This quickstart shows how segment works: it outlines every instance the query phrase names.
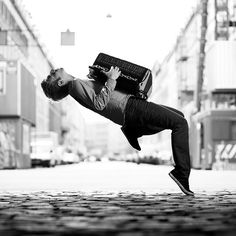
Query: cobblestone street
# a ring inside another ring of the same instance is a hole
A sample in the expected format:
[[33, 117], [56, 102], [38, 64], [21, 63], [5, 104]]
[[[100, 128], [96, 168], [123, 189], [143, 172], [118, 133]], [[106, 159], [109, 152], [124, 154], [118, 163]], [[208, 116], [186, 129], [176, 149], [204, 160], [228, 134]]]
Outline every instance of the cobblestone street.
[[[196, 187], [197, 180], [202, 187], [193, 189], [196, 193], [195, 197], [184, 196], [173, 182], [168, 182], [167, 177], [162, 174], [168, 171], [170, 167], [139, 165], [121, 163], [95, 164], [84, 164], [73, 166], [60, 167], [53, 169], [45, 169], [2, 171], [0, 175], [0, 226], [0, 235], [96, 235], [192, 235], [236, 235], [236, 190], [232, 188], [231, 182], [235, 182], [236, 173], [230, 172], [192, 171], [192, 185]], [[124, 187], [110, 185], [110, 192], [108, 182], [104, 181], [103, 187], [98, 187], [90, 183], [90, 188], [81, 187], [82, 180], [72, 182], [74, 186], [65, 187], [69, 181], [62, 182], [64, 170], [69, 173], [68, 179], [78, 173], [78, 178], [87, 175], [87, 184], [90, 174], [95, 171], [95, 166], [101, 178], [96, 180], [96, 174], [92, 177], [96, 183], [110, 177], [115, 185], [120, 181]], [[45, 184], [45, 179], [63, 173], [50, 183], [61, 182], [61, 190]], [[31, 182], [36, 177], [37, 173], [45, 177], [40, 180], [47, 186], [39, 185], [36, 189], [33, 185], [39, 183], [39, 179], [30, 183], [28, 176], [32, 176]], [[231, 177], [230, 182], [225, 179], [225, 184], [217, 183], [217, 177]], [[12, 187], [14, 181], [6, 180], [9, 176], [15, 174], [18, 186]], [[203, 189], [215, 178], [214, 188], [207, 191]], [[155, 176], [159, 179], [146, 182], [146, 188], [141, 180]], [[82, 190], [74, 189], [77, 184]], [[23, 178], [21, 187], [19, 177]], [[205, 184], [200, 182], [206, 177]], [[131, 177], [127, 178], [128, 171]], [[88, 174], [82, 173], [82, 169]], [[123, 177], [128, 184], [125, 184]], [[161, 187], [161, 183], [166, 186]], [[112, 173], [116, 170], [117, 174]]]
[[88, 194], [77, 192], [62, 192], [58, 193], [42, 192], [36, 192], [24, 194], [1, 194], [0, 199], [0, 209], [1, 235], [37, 235], [41, 234], [46, 235], [71, 235], [75, 234], [88, 235], [177, 235], [235, 235], [236, 229], [236, 192], [232, 193], [226, 192], [219, 192], [212, 194], [201, 194], [195, 197], [185, 197], [181, 194], [158, 194], [132, 193], [123, 192], [119, 193], [102, 193], [96, 192]]

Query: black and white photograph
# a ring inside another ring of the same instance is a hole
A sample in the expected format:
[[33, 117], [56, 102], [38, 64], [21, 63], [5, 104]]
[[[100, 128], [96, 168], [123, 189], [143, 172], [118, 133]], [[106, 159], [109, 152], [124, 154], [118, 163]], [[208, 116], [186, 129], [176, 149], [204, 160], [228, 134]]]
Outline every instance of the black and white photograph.
[[104, 236], [236, 236], [236, 0], [0, 0], [0, 236], [34, 236], [38, 235], [53, 236], [81, 235]]

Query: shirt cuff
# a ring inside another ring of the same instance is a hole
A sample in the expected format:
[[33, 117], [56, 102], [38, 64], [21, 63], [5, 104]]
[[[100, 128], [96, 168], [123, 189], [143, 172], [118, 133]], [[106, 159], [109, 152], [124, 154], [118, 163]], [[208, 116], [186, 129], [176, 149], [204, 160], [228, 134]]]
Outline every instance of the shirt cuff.
[[105, 86], [109, 88], [110, 90], [114, 90], [116, 85], [117, 81], [113, 79], [108, 79], [105, 84]]

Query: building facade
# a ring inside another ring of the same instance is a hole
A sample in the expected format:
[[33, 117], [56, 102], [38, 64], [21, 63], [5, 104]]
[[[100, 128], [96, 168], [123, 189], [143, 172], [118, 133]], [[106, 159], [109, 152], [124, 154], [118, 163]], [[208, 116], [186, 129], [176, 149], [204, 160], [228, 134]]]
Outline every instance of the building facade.
[[84, 117], [82, 115], [79, 109], [80, 105], [76, 102], [70, 97], [68, 97], [62, 101], [62, 137], [61, 142], [67, 150], [68, 150], [75, 153], [84, 155], [87, 153], [87, 149], [85, 145], [85, 141], [86, 129]]
[[95, 123], [87, 124], [86, 127], [86, 139], [85, 144], [87, 148], [88, 154], [100, 156], [105, 154], [108, 152], [109, 136], [109, 123], [105, 122], [101, 122], [99, 123]]
[[[165, 104], [169, 104], [183, 111], [190, 126], [190, 145], [192, 166], [195, 168], [234, 168], [236, 161], [236, 141], [235, 137], [236, 105], [236, 53], [235, 29], [236, 5], [236, 0], [201, 0], [197, 5], [189, 20], [178, 38], [175, 46], [169, 55], [163, 62], [158, 70], [154, 70], [155, 79], [154, 80], [159, 86], [153, 97], [156, 102], [162, 101]], [[164, 138], [159, 141], [165, 142]], [[171, 86], [173, 82], [176, 86]]]
[[41, 88], [40, 83], [53, 67], [52, 63], [49, 59], [45, 50], [34, 32], [24, 11], [18, 1], [12, 0], [1, 0], [0, 3], [0, 157], [0, 168], [27, 168], [31, 166], [30, 157], [30, 135], [31, 131], [55, 131], [60, 134], [61, 132], [61, 111], [60, 104], [51, 104], [45, 97]]
[[98, 123], [94, 123], [88, 124], [86, 126], [86, 145], [88, 152], [88, 154], [100, 156], [105, 155], [109, 155], [107, 156], [111, 157], [115, 154], [116, 155], [122, 155], [131, 152], [133, 148], [131, 147], [126, 139], [119, 126], [116, 125], [111, 122], [102, 122]]

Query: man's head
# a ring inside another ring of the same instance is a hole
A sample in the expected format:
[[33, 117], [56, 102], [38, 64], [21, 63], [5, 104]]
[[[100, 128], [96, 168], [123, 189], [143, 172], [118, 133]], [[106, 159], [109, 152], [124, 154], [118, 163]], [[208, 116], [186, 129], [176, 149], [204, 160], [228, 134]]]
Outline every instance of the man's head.
[[55, 101], [61, 100], [69, 94], [69, 84], [68, 82], [73, 80], [74, 78], [65, 72], [64, 69], [60, 68], [62, 69], [52, 70], [51, 69], [50, 75], [48, 75], [46, 79], [41, 82], [41, 86], [46, 96], [51, 99]]

